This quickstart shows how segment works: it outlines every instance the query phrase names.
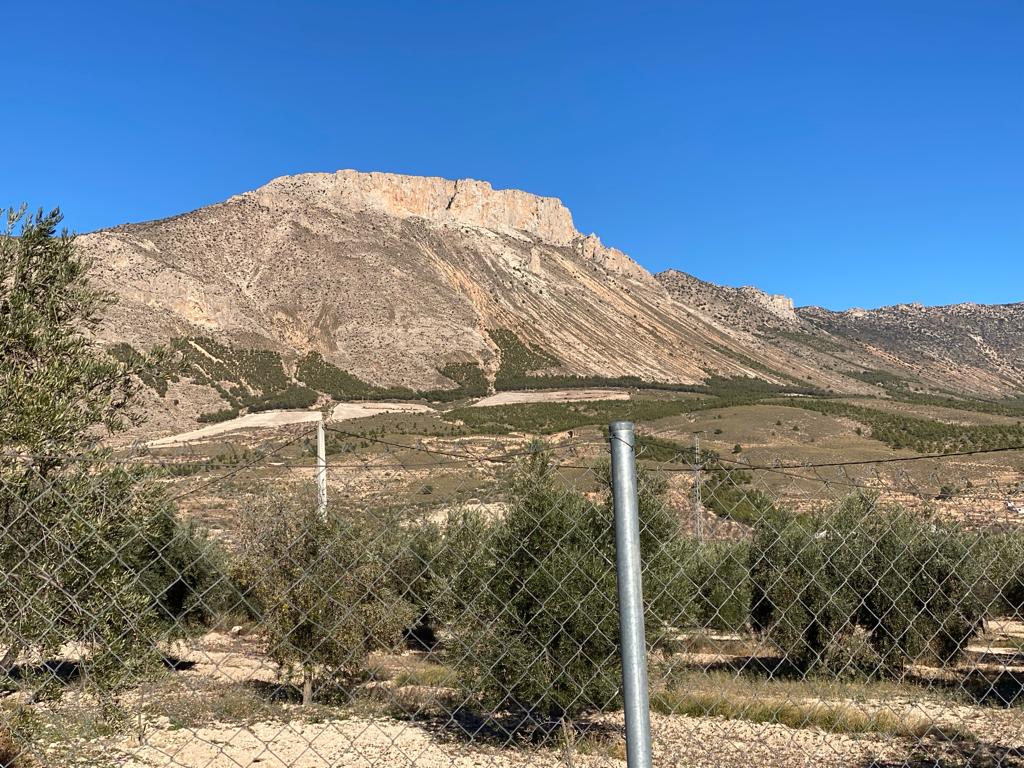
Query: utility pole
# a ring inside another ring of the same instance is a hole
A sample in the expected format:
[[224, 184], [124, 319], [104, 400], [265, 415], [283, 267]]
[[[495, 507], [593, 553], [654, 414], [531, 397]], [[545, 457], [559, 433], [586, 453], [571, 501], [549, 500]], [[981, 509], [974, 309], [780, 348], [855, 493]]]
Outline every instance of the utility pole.
[[694, 459], [694, 481], [693, 485], [694, 493], [694, 530], [696, 538], [699, 544], [703, 542], [703, 515], [701, 495], [701, 469], [700, 450], [699, 433], [694, 433], [694, 446], [695, 450]]
[[321, 415], [321, 419], [317, 423], [317, 460], [315, 477], [317, 486], [317, 511], [320, 519], [326, 519], [327, 513], [327, 474], [324, 415]]

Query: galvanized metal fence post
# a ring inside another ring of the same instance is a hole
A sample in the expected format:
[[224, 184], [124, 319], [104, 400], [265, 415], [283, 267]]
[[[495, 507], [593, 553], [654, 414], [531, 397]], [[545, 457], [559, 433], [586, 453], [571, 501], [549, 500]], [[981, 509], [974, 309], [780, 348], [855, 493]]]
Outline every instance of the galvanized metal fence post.
[[620, 621], [620, 637], [627, 750], [627, 765], [631, 768], [651, 768], [651, 747], [646, 646], [641, 568], [634, 425], [628, 421], [617, 421], [610, 425], [611, 456], [616, 545], [616, 566]]

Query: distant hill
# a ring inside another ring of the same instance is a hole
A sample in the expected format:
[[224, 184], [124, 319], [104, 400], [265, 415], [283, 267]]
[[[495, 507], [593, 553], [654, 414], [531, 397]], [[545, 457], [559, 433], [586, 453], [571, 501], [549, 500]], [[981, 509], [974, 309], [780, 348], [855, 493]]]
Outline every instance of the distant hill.
[[818, 307], [795, 307], [787, 297], [767, 294], [754, 287], [731, 288], [712, 284], [673, 269], [656, 275], [676, 301], [702, 313], [723, 326], [749, 330], [765, 343], [812, 361], [820, 369], [844, 371], [849, 376], [872, 384], [901, 382], [907, 388], [999, 398], [1024, 391], [1024, 303], [1001, 305], [962, 304], [936, 307], [908, 304], [869, 310], [853, 309], [838, 313]]
[[194, 423], [198, 415], [313, 402], [327, 393], [339, 399], [373, 397], [456, 397], [498, 388], [610, 383], [696, 385], [711, 377], [753, 377], [785, 387], [856, 393], [878, 392], [878, 375], [889, 385], [991, 397], [1017, 394], [1024, 376], [1024, 310], [1021, 306], [896, 307], [868, 312], [834, 313], [815, 308], [794, 309], [790, 300], [754, 289], [720, 287], [672, 270], [653, 276], [623, 253], [577, 231], [562, 202], [514, 190], [494, 190], [487, 182], [343, 171], [283, 177], [221, 203], [165, 220], [125, 225], [81, 236], [80, 246], [95, 259], [97, 280], [119, 298], [100, 333], [115, 354], [129, 355], [157, 344], [172, 345], [185, 362], [184, 376], [152, 384], [153, 430]]

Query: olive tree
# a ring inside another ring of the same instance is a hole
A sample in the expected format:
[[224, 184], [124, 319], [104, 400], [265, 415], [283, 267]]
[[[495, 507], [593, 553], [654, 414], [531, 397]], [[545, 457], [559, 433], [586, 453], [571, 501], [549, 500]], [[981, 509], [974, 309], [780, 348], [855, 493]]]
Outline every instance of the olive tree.
[[238, 579], [267, 643], [269, 653], [288, 677], [297, 673], [301, 679], [303, 704], [312, 703], [316, 686], [351, 678], [363, 671], [370, 651], [395, 648], [418, 617], [412, 604], [397, 593], [388, 555], [392, 550], [373, 527], [356, 516], [346, 518], [332, 511], [326, 516], [319, 513], [313, 497], [279, 488], [253, 501], [241, 512], [238, 563]]
[[116, 360], [95, 344], [95, 330], [110, 299], [88, 282], [89, 262], [77, 249], [74, 237], [56, 230], [62, 218], [59, 211], [29, 215], [23, 209], [8, 211], [0, 241], [0, 465], [0, 674], [8, 674], [23, 649], [45, 659], [72, 642], [79, 647], [82, 676], [105, 689], [131, 680], [160, 657], [159, 641], [180, 625], [183, 614], [194, 611], [195, 568], [189, 574], [178, 557], [200, 558], [206, 550], [178, 526], [172, 505], [147, 471], [112, 460], [101, 439], [129, 424], [141, 369]]
[[[469, 518], [470, 526], [453, 528], [450, 521], [445, 537], [462, 536], [460, 548], [473, 554], [461, 563], [453, 563], [449, 580], [458, 579], [466, 590], [446, 606], [453, 638], [447, 653], [469, 691], [494, 711], [514, 712], [539, 725], [559, 723], [587, 711], [600, 711], [620, 705], [620, 670], [613, 514], [607, 478], [602, 497], [596, 499], [560, 483], [544, 452], [536, 452], [515, 471], [507, 486], [508, 509], [501, 519], [486, 527]], [[677, 518], [658, 499], [664, 486], [648, 477], [641, 477], [639, 510], [648, 638], [656, 645], [668, 627], [681, 625], [690, 610], [690, 595], [684, 586]], [[469, 532], [475, 535], [471, 547], [465, 539]]]
[[751, 549], [752, 621], [798, 668], [841, 674], [897, 675], [910, 663], [925, 660], [940, 663], [953, 662], [981, 626], [987, 608], [979, 590], [984, 584], [976, 539], [955, 524], [914, 514], [899, 507], [884, 507], [874, 496], [858, 493], [817, 514], [768, 517], [757, 526]]

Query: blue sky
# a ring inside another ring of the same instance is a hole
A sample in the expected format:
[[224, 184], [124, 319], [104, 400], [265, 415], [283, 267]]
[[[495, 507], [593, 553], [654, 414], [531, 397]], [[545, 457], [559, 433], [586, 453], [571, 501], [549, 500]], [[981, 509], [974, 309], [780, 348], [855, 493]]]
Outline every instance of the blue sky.
[[706, 1], [665, 3], [453, 2], [54, 2], [41, 6], [20, 2], [4, 7], [0, 62], [5, 78], [0, 110], [0, 205], [62, 206], [70, 226], [79, 231], [170, 215], [224, 199], [282, 174], [344, 168], [472, 178], [561, 198], [572, 209], [578, 228], [626, 251], [652, 271], [674, 267], [720, 283], [751, 284], [831, 309], [899, 302], [1024, 301], [1024, 3], [1019, 0]]

